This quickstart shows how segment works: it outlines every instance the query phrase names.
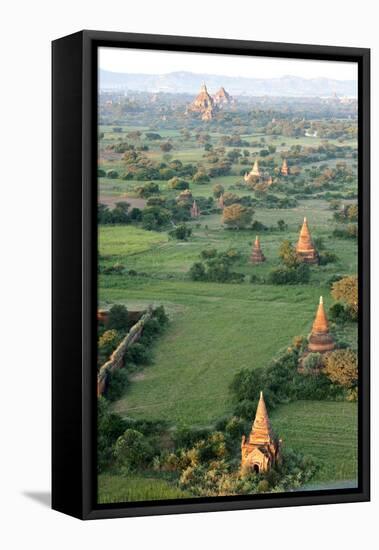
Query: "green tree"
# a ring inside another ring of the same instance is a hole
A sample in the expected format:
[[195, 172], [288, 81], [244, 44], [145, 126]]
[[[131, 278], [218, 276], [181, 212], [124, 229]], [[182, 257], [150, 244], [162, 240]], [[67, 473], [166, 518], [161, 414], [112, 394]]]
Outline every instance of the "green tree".
[[351, 312], [352, 318], [356, 319], [358, 315], [358, 278], [355, 276], [350, 276], [342, 278], [338, 281], [333, 283], [332, 288], [331, 294], [335, 300], [345, 302], [348, 306]]
[[358, 377], [358, 363], [356, 354], [350, 349], [340, 349], [326, 355], [325, 362], [325, 367], [324, 371], [325, 373], [331, 381], [349, 389], [353, 388], [357, 385]]
[[169, 235], [179, 240], [187, 241], [190, 236], [192, 232], [192, 228], [187, 227], [185, 224], [182, 224], [177, 227], [171, 231], [170, 230]]
[[172, 150], [173, 149], [173, 145], [169, 142], [165, 142], [161, 144], [160, 147], [163, 152], [168, 152]]
[[120, 437], [124, 432], [126, 428], [126, 422], [118, 415], [110, 412], [109, 404], [108, 400], [103, 397], [99, 397], [97, 404], [97, 467], [99, 472], [104, 471], [110, 464], [113, 458], [114, 445], [118, 437]]
[[279, 250], [279, 256], [284, 264], [288, 267], [296, 267], [299, 263], [295, 248], [293, 246], [289, 240], [284, 240], [281, 244]]
[[122, 436], [118, 438], [115, 445], [114, 454], [117, 465], [126, 469], [126, 470], [133, 471], [145, 466], [151, 460], [153, 453], [153, 449], [142, 433], [133, 429], [127, 429]]
[[189, 275], [192, 280], [197, 281], [202, 281], [206, 279], [206, 271], [203, 263], [199, 262], [195, 262], [192, 266], [189, 271]]
[[122, 338], [117, 330], [112, 329], [110, 330], [106, 330], [100, 337], [98, 341], [98, 347], [99, 353], [103, 356], [108, 356], [116, 349]]
[[216, 184], [212, 187], [213, 195], [216, 199], [220, 197], [224, 192], [224, 187], [220, 184]]
[[124, 305], [116, 304], [111, 307], [109, 314], [107, 322], [107, 328], [109, 329], [122, 330], [126, 331], [128, 327], [128, 313], [127, 309]]
[[175, 176], [168, 181], [168, 187], [172, 189], [182, 190], [190, 188], [189, 187], [189, 183], [186, 181]]
[[239, 204], [231, 204], [230, 206], [226, 206], [223, 211], [222, 222], [226, 225], [233, 228], [239, 229], [245, 227], [250, 224], [252, 220], [253, 212], [251, 208], [246, 207]]
[[123, 367], [118, 369], [116, 369], [110, 373], [108, 381], [108, 385], [106, 393], [107, 398], [111, 401], [114, 401], [118, 399], [122, 396], [126, 389], [128, 381], [128, 376], [126, 371]]

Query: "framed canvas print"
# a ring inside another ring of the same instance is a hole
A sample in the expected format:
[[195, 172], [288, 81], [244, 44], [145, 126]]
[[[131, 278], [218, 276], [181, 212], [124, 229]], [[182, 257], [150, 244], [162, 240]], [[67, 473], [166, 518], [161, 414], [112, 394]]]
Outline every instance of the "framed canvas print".
[[369, 456], [369, 53], [367, 49], [85, 31], [54, 41], [53, 50], [53, 508], [83, 519], [363, 501], [369, 500], [370, 461]]

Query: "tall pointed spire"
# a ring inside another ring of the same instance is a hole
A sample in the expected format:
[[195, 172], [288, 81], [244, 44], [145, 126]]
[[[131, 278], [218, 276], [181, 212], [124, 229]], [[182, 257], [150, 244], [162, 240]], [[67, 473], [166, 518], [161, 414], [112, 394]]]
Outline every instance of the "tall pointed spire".
[[197, 204], [196, 200], [194, 200], [192, 206], [190, 210], [190, 214], [192, 218], [196, 218], [200, 216], [200, 209]]
[[251, 262], [254, 263], [261, 263], [265, 261], [266, 259], [261, 249], [259, 238], [260, 237], [256, 236], [251, 255]]
[[329, 326], [324, 307], [323, 302], [323, 298], [321, 295], [320, 298], [319, 305], [317, 311], [316, 316], [313, 323], [312, 332], [323, 333], [325, 333], [329, 331]]
[[262, 391], [261, 390], [255, 417], [250, 434], [247, 439], [243, 434], [241, 442], [241, 468], [255, 471], [256, 473], [266, 472], [276, 465], [281, 462], [281, 441], [273, 433], [268, 415], [267, 410]]
[[280, 172], [282, 176], [287, 176], [289, 174], [289, 170], [288, 166], [287, 161], [288, 160], [284, 159], [283, 160]]
[[251, 175], [259, 177], [260, 175], [259, 165], [259, 161], [257, 160], [255, 160], [252, 171], [251, 170]]
[[296, 247], [296, 251], [298, 256], [300, 260], [306, 263], [318, 263], [318, 254], [313, 242], [308, 225], [307, 218], [305, 217], [301, 228], [298, 241]]
[[322, 353], [335, 349], [335, 343], [332, 337], [329, 332], [329, 325], [324, 306], [323, 301], [323, 297], [320, 295], [320, 299], [314, 322], [313, 322], [311, 334], [309, 338], [308, 350], [311, 352], [315, 352]]
[[253, 424], [252, 429], [249, 440], [250, 444], [259, 444], [268, 443], [273, 440], [273, 435], [270, 421], [268, 415], [267, 410], [262, 391], [261, 390], [255, 417]]

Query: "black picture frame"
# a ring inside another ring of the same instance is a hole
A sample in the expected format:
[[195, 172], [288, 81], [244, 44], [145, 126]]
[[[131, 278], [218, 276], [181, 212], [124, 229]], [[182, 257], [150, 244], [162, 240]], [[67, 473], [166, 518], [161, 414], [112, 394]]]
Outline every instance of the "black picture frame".
[[[52, 377], [52, 508], [81, 519], [90, 519], [290, 506], [369, 501], [370, 495], [370, 49], [261, 42], [191, 37], [150, 35], [85, 30], [52, 42], [52, 82], [53, 110], [52, 114], [53, 246]], [[360, 302], [359, 325], [359, 459], [358, 488], [247, 496], [186, 499], [111, 505], [96, 505], [96, 368], [96, 328], [97, 216], [97, 50], [99, 46], [127, 47], [148, 50], [160, 50], [342, 61], [358, 62], [358, 102], [359, 124], [358, 148], [359, 196], [359, 296]]]

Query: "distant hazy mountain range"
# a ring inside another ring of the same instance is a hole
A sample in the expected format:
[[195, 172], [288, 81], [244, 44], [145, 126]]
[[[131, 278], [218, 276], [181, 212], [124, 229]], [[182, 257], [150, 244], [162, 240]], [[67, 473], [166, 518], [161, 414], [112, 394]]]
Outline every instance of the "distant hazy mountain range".
[[201, 84], [205, 82], [210, 93], [215, 93], [222, 85], [232, 95], [249, 95], [260, 96], [264, 95], [275, 96], [296, 96], [300, 97], [329, 96], [333, 95], [353, 97], [357, 97], [357, 82], [349, 80], [336, 80], [325, 78], [306, 79], [294, 76], [286, 76], [268, 79], [222, 76], [209, 74], [197, 74], [189, 72], [174, 72], [160, 75], [142, 74], [129, 74], [113, 72], [100, 69], [99, 79], [100, 89], [122, 89], [134, 91], [179, 93], [197, 94]]

